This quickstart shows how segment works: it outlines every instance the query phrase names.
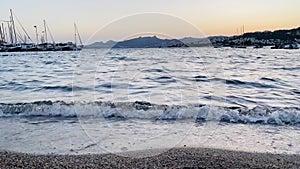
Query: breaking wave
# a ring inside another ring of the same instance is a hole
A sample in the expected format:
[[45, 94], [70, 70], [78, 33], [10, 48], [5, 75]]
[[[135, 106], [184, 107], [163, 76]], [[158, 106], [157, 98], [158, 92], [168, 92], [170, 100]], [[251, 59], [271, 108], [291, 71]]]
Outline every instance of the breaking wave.
[[296, 107], [286, 107], [282, 108], [278, 107], [257, 107], [253, 108], [235, 107], [222, 107], [206, 105], [189, 105], [185, 106], [171, 105], [159, 105], [141, 101], [131, 102], [120, 102], [116, 103], [110, 102], [76, 102], [68, 103], [61, 101], [37, 101], [39, 102], [10, 104], [0, 103], [0, 117], [14, 117], [49, 116], [76, 117], [78, 118], [93, 117], [108, 119], [117, 119], [124, 120], [131, 119], [154, 120], [164, 120], [168, 121], [181, 120], [192, 120], [197, 123], [202, 123], [208, 121], [214, 121], [226, 123], [258, 124], [283, 125], [300, 125], [300, 109]]

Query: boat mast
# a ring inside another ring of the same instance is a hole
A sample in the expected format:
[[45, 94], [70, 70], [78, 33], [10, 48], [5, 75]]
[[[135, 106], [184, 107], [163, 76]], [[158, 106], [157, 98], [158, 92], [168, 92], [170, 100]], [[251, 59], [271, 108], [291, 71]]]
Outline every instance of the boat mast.
[[[25, 29], [20, 21], [17, 16], [13, 13], [15, 19], [18, 23], [19, 25], [22, 29], [24, 33], [25, 33], [24, 38], [25, 40], [29, 39], [32, 43], [33, 42], [29, 35]], [[25, 39], [25, 34], [27, 37]], [[20, 37], [22, 37], [21, 35]]]
[[3, 42], [6, 42], [5, 35], [5, 30], [4, 23], [1, 24], [2, 30], [1, 35], [2, 33], [2, 38]]
[[83, 45], [81, 37], [77, 28], [77, 32], [80, 43], [80, 44], [83, 48]]
[[43, 20], [44, 24], [44, 28], [45, 38], [45, 43], [47, 43], [47, 35], [46, 22], [47, 21]]
[[36, 43], [38, 46], [39, 41], [38, 37], [37, 26], [34, 26], [36, 35], [36, 41], [37, 39]]
[[76, 24], [74, 22], [74, 38], [75, 48], [77, 45], [77, 35], [76, 28]]
[[17, 43], [17, 39], [16, 34], [14, 21], [13, 16], [12, 9], [10, 9], [10, 12], [11, 16], [10, 17], [12, 25], [12, 32], [14, 40], [11, 40], [15, 43]]
[[0, 44], [4, 43], [3, 33], [2, 29], [2, 25], [0, 25], [0, 37], [1, 39]]
[[75, 33], [75, 46], [77, 43], [77, 35], [79, 40], [81, 47], [83, 44], [79, 33], [76, 23], [74, 23]]
[[245, 33], [244, 30], [244, 24], [243, 26], [243, 36], [242, 34], [243, 40], [243, 47], [245, 45], [244, 34]]
[[13, 38], [12, 29], [9, 21], [7, 24], [8, 29], [9, 33], [8, 31], [9, 35], [9, 37], [11, 44], [15, 43], [13, 42]]
[[46, 21], [45, 20], [44, 24], [46, 28], [47, 29], [50, 36], [53, 44], [55, 44], [55, 41], [49, 28], [47, 24], [46, 25]]
[[7, 28], [5, 26], [4, 31], [4, 36], [6, 40], [6, 42], [10, 41], [8, 40], [9, 38], [7, 32]]

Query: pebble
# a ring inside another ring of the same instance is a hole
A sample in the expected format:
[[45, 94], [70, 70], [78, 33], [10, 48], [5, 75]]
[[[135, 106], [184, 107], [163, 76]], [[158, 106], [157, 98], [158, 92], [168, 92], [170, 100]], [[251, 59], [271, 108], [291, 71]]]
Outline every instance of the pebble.
[[182, 148], [175, 148], [161, 154], [144, 158], [132, 158], [123, 156], [119, 156], [115, 154], [97, 154], [75, 155], [54, 155], [56, 154], [40, 155], [19, 153], [7, 152], [0, 152], [0, 168], [10, 169], [15, 168], [50, 168], [88, 168], [92, 169], [97, 168], [288, 168], [290, 169], [299, 168], [300, 164], [300, 155], [288, 155], [284, 154], [280, 155], [276, 154], [260, 153], [253, 153], [205, 148], [191, 148], [186, 147]]

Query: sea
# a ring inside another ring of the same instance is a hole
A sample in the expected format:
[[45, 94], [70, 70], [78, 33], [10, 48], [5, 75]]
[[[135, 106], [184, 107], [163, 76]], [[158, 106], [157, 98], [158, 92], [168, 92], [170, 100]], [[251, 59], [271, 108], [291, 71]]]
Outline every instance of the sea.
[[6, 151], [41, 154], [69, 154], [118, 153], [148, 150], [158, 150], [162, 152], [175, 147], [194, 147], [213, 148], [252, 152], [288, 154], [300, 154], [300, 50], [271, 49], [267, 48], [255, 49], [249, 47], [245, 49], [201, 47], [203, 48], [142, 48], [120, 49], [84, 49], [80, 51], [0, 53], [0, 151]]

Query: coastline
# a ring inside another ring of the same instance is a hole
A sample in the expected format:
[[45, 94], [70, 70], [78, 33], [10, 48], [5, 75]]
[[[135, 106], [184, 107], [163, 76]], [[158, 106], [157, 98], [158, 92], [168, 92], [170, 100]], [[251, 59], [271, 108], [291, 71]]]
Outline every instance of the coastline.
[[[291, 168], [299, 168], [300, 164], [300, 155], [271, 154], [267, 153], [254, 153], [228, 150], [205, 148], [175, 148], [161, 154], [144, 158], [132, 158], [123, 156], [119, 156], [115, 154], [97, 154], [75, 155], [61, 155], [51, 154], [43, 155], [8, 152], [4, 151], [0, 152], [0, 168], [7, 168], [5, 169], [14, 168], [182, 168], [186, 167], [209, 168]], [[145, 153], [149, 150], [146, 150], [138, 153]], [[133, 154], [138, 152], [129, 152]]]

